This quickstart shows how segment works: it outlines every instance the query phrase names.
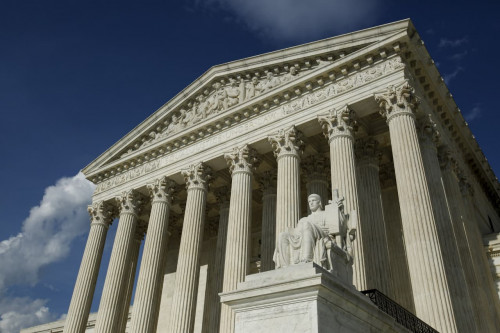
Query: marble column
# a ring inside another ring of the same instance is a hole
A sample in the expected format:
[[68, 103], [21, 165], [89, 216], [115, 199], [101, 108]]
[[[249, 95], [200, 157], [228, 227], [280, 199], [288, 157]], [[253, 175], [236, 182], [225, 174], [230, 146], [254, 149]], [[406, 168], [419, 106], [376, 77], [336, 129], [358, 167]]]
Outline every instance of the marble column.
[[205, 303], [203, 332], [209, 333], [218, 331], [219, 329], [221, 306], [219, 294], [222, 290], [224, 273], [224, 268], [227, 234], [227, 230], [229, 215], [229, 205], [230, 191], [227, 186], [223, 186], [215, 191], [215, 195], [220, 206], [219, 211], [219, 219], [214, 262], [211, 268], [209, 266], [209, 276], [208, 280], [209, 286]]
[[275, 245], [281, 232], [288, 231], [289, 228], [294, 228], [301, 217], [300, 186], [300, 160], [304, 145], [302, 133], [293, 126], [287, 129], [283, 129], [274, 135], [269, 136], [268, 139], [272, 146], [278, 163], [277, 182], [276, 214]]
[[[302, 165], [304, 178], [306, 183], [307, 195], [313, 194], [317, 194], [321, 196], [323, 208], [328, 202], [331, 198], [328, 187], [328, 168], [326, 160], [324, 156], [318, 154], [316, 155], [312, 155], [308, 157], [303, 161]], [[310, 214], [310, 210], [308, 206], [308, 214]]]
[[135, 190], [124, 191], [121, 196], [116, 198], [120, 211], [120, 216], [117, 230], [102, 294], [96, 322], [95, 330], [100, 333], [115, 332], [119, 331], [122, 317], [124, 302], [126, 296], [130, 274], [130, 260], [133, 249], [134, 238], [140, 209], [143, 203], [142, 197]]
[[436, 128], [436, 125], [429, 115], [423, 117], [417, 123], [417, 132], [419, 137], [423, 163], [430, 195], [437, 231], [442, 256], [452, 304], [454, 310], [456, 323], [458, 331], [463, 332], [472, 332], [476, 330], [473, 310], [457, 246], [455, 242], [455, 236], [449, 213], [448, 213], [445, 194], [442, 186], [441, 173], [437, 153], [437, 145], [439, 141], [439, 133]]
[[199, 280], [199, 270], [200, 252], [203, 236], [207, 193], [210, 176], [210, 168], [202, 163], [198, 163], [182, 171], [187, 187], [187, 198], [178, 258], [175, 287], [172, 304], [170, 332], [192, 332], [194, 327], [196, 303]]
[[415, 314], [415, 307], [411, 287], [411, 283], [404, 240], [399, 202], [393, 164], [391, 163], [382, 166], [380, 174], [381, 185], [383, 186], [382, 193], [382, 198], [384, 217], [384, 221], [386, 225], [386, 233], [391, 271], [394, 300], [411, 312]]
[[127, 285], [126, 293], [123, 299], [123, 303], [120, 307], [122, 310], [120, 325], [118, 332], [125, 332], [130, 312], [130, 308], [132, 296], [133, 291], [135, 282], [136, 272], [139, 256], [140, 249], [144, 236], [146, 229], [144, 223], [139, 223], [136, 228], [134, 240], [129, 260], [129, 275]]
[[354, 152], [354, 133], [356, 128], [354, 112], [347, 106], [339, 109], [332, 109], [329, 113], [318, 116], [318, 119], [323, 128], [330, 145], [330, 156], [332, 191], [338, 190], [339, 196], [345, 198], [344, 205], [345, 212], [350, 215], [352, 211], [357, 211], [359, 220], [357, 226], [356, 239], [354, 240], [353, 249], [354, 262], [353, 267], [353, 283], [358, 290], [367, 290], [367, 279], [365, 269], [364, 239], [363, 232], [364, 226], [363, 217], [359, 209], [359, 205], [357, 181], [355, 157]]
[[445, 194], [446, 202], [454, 233], [454, 238], [464, 272], [467, 285], [473, 308], [473, 312], [477, 329], [480, 332], [491, 331], [492, 327], [488, 327], [488, 321], [483, 319], [487, 314], [487, 310], [485, 306], [488, 302], [484, 289], [478, 281], [470, 251], [461, 212], [463, 209], [461, 202], [461, 195], [457, 176], [458, 166], [456, 160], [453, 158], [452, 153], [446, 146], [441, 146], [439, 156], [442, 178], [442, 183]]
[[467, 178], [462, 171], [460, 173], [460, 187], [462, 198], [462, 217], [464, 224], [467, 241], [472, 258], [474, 271], [487, 300], [483, 310], [487, 314], [482, 318], [488, 318], [488, 326], [492, 332], [496, 332], [500, 331], [499, 309], [500, 305], [492, 275], [491, 275], [488, 261], [484, 250], [483, 241], [478, 227], [472, 202], [474, 201], [474, 191]]
[[263, 173], [259, 180], [260, 186], [262, 190], [262, 220], [261, 243], [261, 272], [272, 270], [275, 268], [273, 257], [275, 248], [276, 230], [276, 200], [277, 196], [276, 191], [276, 173], [273, 169], [272, 171], [267, 171]]
[[108, 228], [112, 221], [115, 214], [112, 206], [102, 201], [99, 201], [88, 207], [88, 209], [91, 219], [90, 229], [84, 253], [75, 285], [64, 328], [64, 332], [71, 333], [81, 333], [85, 332], [91, 305], [94, 293], [102, 256]]
[[365, 248], [367, 284], [367, 289], [377, 289], [392, 298], [393, 296], [392, 281], [390, 271], [388, 247], [381, 197], [381, 191], [379, 175], [379, 162], [381, 154], [378, 148], [378, 142], [372, 138], [363, 138], [356, 141], [357, 168], [358, 174], [358, 186], [360, 198], [359, 203], [360, 214], [363, 218], [363, 239]]
[[[232, 152], [224, 155], [225, 159], [227, 160], [232, 177], [231, 192], [227, 237], [225, 261], [224, 268], [223, 292], [235, 291], [238, 283], [244, 281], [246, 275], [248, 270], [250, 251], [250, 238], [252, 215], [252, 186], [253, 172], [256, 168], [258, 164], [255, 150], [245, 145], [246, 146], [234, 148]], [[221, 311], [220, 328], [220, 332], [225, 333], [230, 333], [234, 332], [234, 325], [235, 315], [229, 306], [222, 304]]]
[[440, 332], [457, 332], [448, 284], [446, 280], [444, 265], [434, 216], [417, 134], [414, 115], [418, 101], [414, 94], [414, 89], [405, 82], [397, 86], [390, 86], [387, 90], [374, 95], [381, 108], [381, 114], [387, 118], [391, 141], [402, 220], [403, 231], [415, 305], [416, 315]]
[[152, 198], [152, 204], [140, 269], [134, 301], [133, 314], [131, 324], [131, 331], [149, 333], [156, 332], [161, 294], [159, 292], [163, 283], [164, 271], [164, 258], [167, 248], [168, 222], [175, 182], [164, 177], [147, 186]]

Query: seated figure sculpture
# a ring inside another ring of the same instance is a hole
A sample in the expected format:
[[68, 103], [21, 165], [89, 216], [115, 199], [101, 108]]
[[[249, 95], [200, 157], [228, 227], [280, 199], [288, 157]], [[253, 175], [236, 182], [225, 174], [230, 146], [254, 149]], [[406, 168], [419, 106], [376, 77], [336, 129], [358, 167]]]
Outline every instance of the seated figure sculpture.
[[357, 219], [355, 210], [349, 214], [344, 214], [343, 198], [338, 198], [338, 191], [335, 189], [332, 201], [323, 209], [321, 197], [317, 194], [309, 195], [308, 202], [311, 214], [299, 220], [296, 228], [281, 233], [278, 238], [274, 258], [277, 269], [305, 262], [313, 262], [347, 282], [352, 283], [352, 269], [353, 257], [352, 244], [355, 238]]

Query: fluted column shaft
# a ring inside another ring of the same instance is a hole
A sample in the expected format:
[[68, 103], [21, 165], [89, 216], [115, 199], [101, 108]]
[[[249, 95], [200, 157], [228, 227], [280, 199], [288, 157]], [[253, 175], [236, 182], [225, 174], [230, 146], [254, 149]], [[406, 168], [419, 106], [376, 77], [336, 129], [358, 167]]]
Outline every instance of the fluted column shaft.
[[322, 125], [329, 142], [330, 150], [331, 179], [332, 191], [338, 189], [339, 195], [345, 198], [344, 204], [345, 212], [349, 214], [353, 211], [357, 211], [359, 220], [357, 227], [356, 236], [353, 246], [354, 257], [353, 272], [353, 283], [358, 290], [367, 290], [367, 279], [365, 269], [365, 261], [363, 233], [364, 226], [363, 217], [359, 209], [358, 191], [356, 169], [356, 165], [354, 151], [354, 124], [355, 113], [346, 106], [337, 110], [333, 109], [327, 114], [318, 116], [318, 119]]
[[113, 212], [110, 206], [100, 202], [88, 207], [91, 218], [90, 229], [84, 253], [75, 285], [63, 332], [74, 333], [82, 333], [86, 330], [88, 318], [93, 297], [108, 229], [113, 217]]
[[293, 126], [285, 130], [280, 130], [276, 135], [267, 137], [273, 147], [278, 166], [277, 179], [276, 215], [275, 244], [281, 232], [288, 231], [289, 228], [294, 228], [297, 224], [301, 216], [300, 192], [300, 158], [303, 148], [302, 134]]
[[277, 196], [276, 191], [276, 174], [269, 171], [264, 173], [260, 181], [262, 190], [262, 221], [261, 244], [261, 272], [272, 270], [276, 267], [273, 261], [273, 256], [275, 248], [276, 230], [276, 200]]
[[224, 273], [225, 254], [226, 248], [227, 230], [229, 215], [229, 189], [224, 187], [216, 193], [217, 198], [220, 203], [219, 216], [219, 223], [216, 243], [214, 264], [212, 268], [209, 267], [209, 277], [208, 281], [209, 285], [209, 291], [205, 303], [205, 307], [206, 319], [203, 328], [203, 332], [209, 333], [214, 332], [218, 332], [219, 329], [221, 306], [219, 294], [222, 290]]
[[381, 190], [379, 176], [379, 153], [377, 149], [378, 142], [372, 139], [363, 139], [356, 142], [357, 147], [356, 152], [358, 156], [357, 162], [360, 199], [360, 214], [363, 218], [363, 224], [364, 232], [363, 236], [364, 246], [366, 253], [366, 261], [367, 289], [377, 289], [389, 296], [393, 297], [392, 281], [390, 271], [388, 247], [381, 198]]
[[494, 328], [487, 325], [492, 322], [487, 320], [483, 320], [485, 316], [488, 316], [487, 306], [488, 302], [484, 291], [477, 278], [467, 239], [465, 232], [465, 228], [461, 213], [463, 209], [461, 202], [462, 200], [458, 181], [453, 172], [453, 168], [456, 167], [455, 162], [448, 152], [442, 152], [440, 159], [443, 188], [445, 192], [448, 211], [451, 219], [454, 232], [454, 237], [457, 247], [464, 272], [466, 282], [471, 299], [476, 326], [479, 332], [485, 332], [490, 331]]
[[435, 128], [435, 123], [428, 117], [424, 117], [418, 124], [418, 131], [423, 163], [425, 172], [436, 225], [438, 237], [451, 299], [454, 311], [457, 328], [459, 332], [472, 332], [476, 330], [472, 305], [467, 286], [458, 250], [456, 245], [454, 232], [449, 213], [448, 214], [445, 194], [442, 186], [440, 166], [437, 155], [436, 142], [437, 144], [439, 134]]
[[382, 199], [384, 210], [384, 220], [386, 224], [386, 232], [388, 243], [389, 258], [390, 262], [394, 300], [413, 313], [415, 313], [415, 307], [411, 287], [411, 283], [404, 240], [398, 194], [395, 184], [389, 188], [382, 190]]
[[160, 291], [163, 283], [164, 271], [164, 257], [167, 249], [168, 227], [168, 221], [172, 196], [171, 195], [175, 184], [165, 177], [149, 185], [148, 188], [153, 199], [141, 264], [134, 301], [134, 305], [131, 326], [131, 331], [136, 333], [143, 332], [151, 333], [156, 331], [161, 295]]
[[477, 225], [476, 216], [472, 203], [474, 199], [474, 194], [472, 188], [465, 178], [461, 176], [460, 184], [462, 196], [462, 213], [467, 241], [471, 254], [475, 273], [486, 298], [487, 303], [483, 309], [487, 312], [489, 318], [488, 323], [491, 330], [495, 332], [500, 331], [499, 310], [499, 302], [494, 282], [490, 270], [488, 260], [485, 253], [481, 234]]
[[120, 328], [118, 332], [125, 332], [129, 316], [132, 296], [133, 291], [135, 282], [136, 272], [138, 261], [141, 244], [144, 237], [144, 227], [139, 225], [136, 228], [135, 236], [129, 260], [129, 275], [127, 285], [126, 293], [123, 299], [123, 304], [121, 307], [122, 311], [120, 324]]
[[199, 270], [200, 252], [203, 236], [205, 216], [207, 189], [207, 168], [202, 163], [192, 166], [188, 169], [182, 171], [187, 184], [187, 198], [177, 266], [175, 288], [172, 304], [171, 320], [170, 332], [192, 332], [194, 327], [196, 303], [199, 279]]
[[387, 117], [389, 127], [396, 178], [402, 218], [403, 230], [415, 304], [416, 314], [422, 319], [440, 332], [457, 332], [448, 286], [445, 275], [443, 259], [440, 251], [436, 225], [434, 217], [416, 130], [414, 111], [416, 106], [412, 88], [406, 83], [396, 88], [392, 87], [380, 94], [375, 95], [382, 108], [382, 114]]
[[113, 332], [119, 332], [121, 326], [121, 322], [125, 298], [127, 294], [128, 284], [130, 276], [130, 260], [133, 247], [134, 237], [138, 220], [137, 215], [139, 211], [138, 207], [141, 203], [136, 193], [132, 191], [124, 192], [121, 197], [117, 198], [120, 207], [120, 217], [106, 277], [96, 322], [96, 332], [102, 333]]
[[[229, 164], [232, 175], [231, 193], [227, 235], [226, 251], [224, 269], [223, 292], [235, 291], [238, 283], [244, 281], [246, 275], [248, 270], [249, 259], [251, 222], [252, 218], [252, 171], [256, 166], [255, 151], [247, 146], [240, 148], [236, 148], [230, 153], [224, 155]], [[229, 306], [222, 304], [221, 311], [220, 332], [225, 333], [230, 333], [234, 332], [234, 323], [235, 315]]]

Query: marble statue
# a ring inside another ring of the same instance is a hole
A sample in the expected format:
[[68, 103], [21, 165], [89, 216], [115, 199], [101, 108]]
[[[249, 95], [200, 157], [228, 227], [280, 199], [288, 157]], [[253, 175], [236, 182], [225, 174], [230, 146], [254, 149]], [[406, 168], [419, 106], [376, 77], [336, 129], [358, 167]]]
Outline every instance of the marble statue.
[[331, 202], [323, 208], [321, 196], [317, 194], [309, 195], [308, 202], [311, 213], [307, 217], [301, 218], [295, 228], [281, 233], [278, 238], [273, 260], [277, 269], [301, 263], [313, 262], [331, 272], [341, 276], [351, 282], [353, 257], [352, 244], [355, 238], [356, 232], [357, 216], [355, 210], [349, 214], [344, 213], [343, 198], [339, 198], [337, 189]]

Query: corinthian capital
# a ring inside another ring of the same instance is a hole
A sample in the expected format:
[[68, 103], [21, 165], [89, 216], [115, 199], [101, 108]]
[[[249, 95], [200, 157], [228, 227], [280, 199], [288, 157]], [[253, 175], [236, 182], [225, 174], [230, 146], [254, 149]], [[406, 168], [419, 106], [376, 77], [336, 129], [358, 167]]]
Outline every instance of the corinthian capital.
[[128, 213], [132, 214], [137, 215], [139, 214], [143, 206], [145, 201], [143, 195], [134, 190], [123, 191], [120, 196], [116, 197], [115, 200], [117, 202], [120, 212], [120, 214], [124, 213]]
[[378, 166], [380, 161], [381, 156], [382, 154], [378, 148], [379, 142], [373, 138], [365, 138], [356, 140], [355, 147], [355, 153], [358, 161], [360, 165], [364, 164], [368, 164]]
[[330, 110], [327, 114], [319, 115], [318, 120], [323, 128], [325, 136], [330, 142], [334, 139], [338, 137], [347, 137], [353, 140], [356, 129], [355, 113], [347, 105], [342, 108]]
[[279, 130], [277, 134], [268, 136], [268, 140], [271, 144], [274, 151], [275, 158], [279, 158], [286, 155], [292, 155], [299, 156], [302, 152], [304, 147], [303, 134], [293, 126], [287, 129], [283, 129]]
[[302, 170], [305, 177], [306, 182], [317, 180], [327, 180], [329, 173], [329, 169], [327, 163], [327, 161], [325, 157], [321, 155], [311, 155], [305, 159], [301, 166], [302, 166]]
[[271, 171], [266, 171], [262, 173], [258, 180], [260, 187], [263, 193], [263, 195], [272, 194], [276, 194], [277, 180], [277, 175], [275, 170], [269, 170]]
[[103, 201], [98, 201], [100, 202], [95, 202], [91, 205], [88, 206], [88, 210], [91, 220], [91, 225], [99, 224], [105, 226], [107, 229], [116, 215], [116, 209], [110, 204]]
[[202, 162], [192, 165], [186, 169], [183, 169], [181, 172], [185, 179], [186, 185], [187, 190], [193, 189], [198, 188], [196, 189], [201, 189], [206, 191], [208, 188], [208, 183], [211, 179], [211, 168], [207, 166]]
[[159, 178], [161, 179], [157, 179], [152, 183], [147, 185], [149, 192], [153, 202], [166, 202], [169, 206], [172, 201], [172, 195], [174, 192], [176, 185], [176, 183], [166, 177]]
[[387, 118], [388, 123], [394, 116], [402, 114], [409, 114], [413, 115], [416, 110], [420, 100], [415, 94], [414, 88], [409, 85], [410, 84], [406, 81], [397, 86], [391, 85], [385, 90], [379, 93], [375, 93], [374, 97], [380, 107], [380, 113], [382, 116]]
[[224, 154], [224, 158], [225, 158], [229, 166], [230, 171], [232, 175], [239, 172], [252, 173], [257, 167], [259, 162], [257, 158], [257, 154], [255, 150], [247, 145], [242, 146], [244, 147], [235, 147], [232, 152]]
[[425, 144], [429, 145], [435, 148], [439, 143], [440, 138], [440, 134], [437, 128], [437, 124], [433, 120], [430, 114], [420, 119], [419, 119], [417, 124], [418, 134], [420, 141]]

